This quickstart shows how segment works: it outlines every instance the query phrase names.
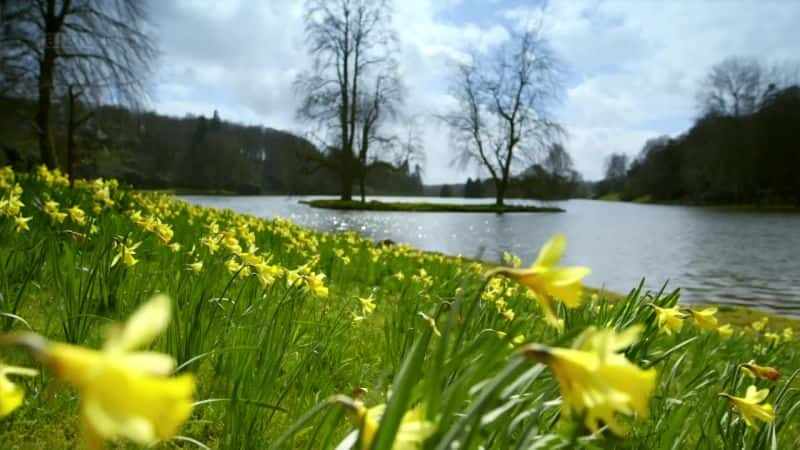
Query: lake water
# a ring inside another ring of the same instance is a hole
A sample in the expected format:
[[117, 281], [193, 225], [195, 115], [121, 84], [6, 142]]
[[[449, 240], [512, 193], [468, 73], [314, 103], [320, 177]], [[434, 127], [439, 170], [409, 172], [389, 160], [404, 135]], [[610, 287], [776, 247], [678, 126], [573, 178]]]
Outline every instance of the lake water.
[[[647, 286], [655, 290], [667, 281], [670, 288], [681, 287], [683, 303], [710, 303], [744, 305], [800, 317], [800, 214], [747, 212], [695, 207], [648, 205], [582, 200], [546, 203], [564, 208], [566, 213], [519, 213], [500, 215], [488, 213], [414, 213], [342, 211], [315, 209], [298, 203], [303, 197], [249, 196], [245, 197], [183, 196], [188, 202], [269, 218], [280, 216], [319, 230], [352, 230], [373, 239], [389, 239], [423, 249], [499, 261], [504, 250], [522, 256], [525, 265], [535, 259], [540, 245], [554, 233], [564, 233], [569, 240], [563, 263], [590, 266], [593, 272], [585, 281], [589, 285], [626, 293], [645, 277]], [[491, 199], [456, 199], [375, 197], [387, 201], [491, 202]], [[538, 202], [515, 200], [509, 202], [524, 204], [542, 204]]]

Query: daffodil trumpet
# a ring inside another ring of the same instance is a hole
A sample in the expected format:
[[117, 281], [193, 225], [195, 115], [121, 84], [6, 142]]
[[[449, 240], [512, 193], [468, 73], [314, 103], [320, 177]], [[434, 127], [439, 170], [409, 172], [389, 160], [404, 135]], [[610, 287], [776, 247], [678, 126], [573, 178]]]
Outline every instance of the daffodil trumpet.
[[767, 379], [773, 381], [775, 381], [779, 379], [781, 375], [779, 371], [773, 367], [757, 365], [754, 361], [749, 361], [751, 362], [740, 364], [739, 367], [742, 372], [755, 378]]

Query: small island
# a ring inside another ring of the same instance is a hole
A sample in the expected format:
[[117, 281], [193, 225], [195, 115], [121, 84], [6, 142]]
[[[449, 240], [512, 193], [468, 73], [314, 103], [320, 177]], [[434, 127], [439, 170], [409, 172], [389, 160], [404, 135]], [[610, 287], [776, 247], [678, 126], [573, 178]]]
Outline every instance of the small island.
[[525, 205], [504, 205], [500, 206], [495, 204], [462, 204], [415, 202], [388, 202], [374, 201], [362, 202], [354, 200], [343, 200], [321, 199], [319, 200], [301, 200], [300, 203], [316, 208], [343, 210], [382, 211], [421, 212], [456, 212], [479, 213], [517, 213], [564, 212], [562, 208]]

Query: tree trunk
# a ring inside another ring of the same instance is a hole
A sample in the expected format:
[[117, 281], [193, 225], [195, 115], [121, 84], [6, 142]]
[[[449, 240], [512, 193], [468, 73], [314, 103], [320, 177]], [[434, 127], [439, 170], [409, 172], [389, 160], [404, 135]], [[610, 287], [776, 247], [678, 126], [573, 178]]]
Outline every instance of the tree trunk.
[[504, 180], [497, 184], [496, 201], [495, 205], [500, 207], [504, 206], [504, 199], [506, 187], [506, 183]]
[[361, 167], [359, 173], [359, 189], [360, 193], [361, 203], [365, 203], [365, 185], [366, 171], [364, 167]]
[[77, 109], [77, 98], [78, 94], [75, 93], [72, 86], [69, 86], [68, 91], [68, 110], [67, 133], [67, 169], [70, 185], [73, 187], [75, 175], [75, 167], [77, 156], [75, 146], [75, 134], [78, 123], [76, 107]]
[[54, 72], [56, 55], [55, 50], [55, 33], [47, 32], [45, 39], [45, 45], [43, 58], [40, 62], [38, 107], [35, 119], [38, 136], [41, 162], [50, 168], [58, 168], [58, 163], [51, 138], [50, 127], [50, 111]]
[[353, 157], [352, 152], [348, 152], [347, 150], [343, 150], [342, 161], [340, 172], [340, 199], [344, 201], [351, 201], [352, 199], [353, 164]]

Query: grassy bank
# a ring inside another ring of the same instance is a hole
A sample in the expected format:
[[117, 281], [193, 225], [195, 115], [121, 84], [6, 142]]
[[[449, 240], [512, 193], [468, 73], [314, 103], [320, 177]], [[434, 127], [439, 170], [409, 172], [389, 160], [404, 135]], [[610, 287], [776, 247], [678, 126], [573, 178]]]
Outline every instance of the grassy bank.
[[[797, 339], [776, 320], [741, 324], [728, 332], [688, 318], [677, 319], [681, 329], [666, 333], [650, 304], [666, 308], [679, 302], [678, 294], [634, 291], [624, 297], [588, 290], [568, 307], [558, 301], [551, 304], [563, 327], [553, 327], [543, 317], [544, 301], [527, 288], [505, 277], [486, 278], [486, 265], [397, 245], [381, 245], [352, 233], [317, 233], [280, 219], [266, 221], [254, 217], [190, 205], [163, 194], [130, 192], [111, 182], [78, 183], [74, 190], [57, 174], [43, 171], [31, 176], [2, 171], [0, 179], [0, 321], [5, 333], [33, 332], [55, 342], [65, 342], [85, 348], [102, 348], [108, 335], [119, 336], [108, 324], [124, 321], [157, 292], [171, 296], [171, 322], [146, 349], [171, 356], [178, 362], [174, 377], [191, 374], [197, 379], [191, 416], [157, 448], [288, 448], [333, 449], [344, 440], [372, 439], [375, 449], [388, 449], [399, 428], [403, 438], [424, 442], [424, 448], [649, 448], [771, 448], [794, 448], [800, 438], [800, 395], [795, 375], [800, 363]], [[17, 348], [1, 347], [2, 363], [36, 368], [39, 376], [11, 378], [28, 392], [22, 404], [0, 420], [0, 448], [80, 448], [81, 424], [98, 420], [96, 410], [87, 416], [85, 388], [73, 389], [75, 382], [45, 353], [39, 361]], [[742, 396], [750, 383], [771, 390], [765, 401], [774, 406], [775, 421], [750, 428], [721, 392]], [[749, 379], [738, 367], [752, 360], [783, 373], [778, 380]], [[108, 407], [123, 410], [134, 393], [123, 384], [111, 383], [114, 388], [102, 393]], [[588, 408], [587, 413], [563, 410], [564, 405], [583, 401], [585, 393], [608, 409]], [[112, 429], [141, 432], [142, 421], [116, 423], [117, 415], [109, 415]], [[593, 329], [619, 330], [638, 329], [639, 338], [594, 334]], [[387, 404], [381, 419], [374, 408], [366, 414], [362, 404], [370, 407]], [[562, 348], [581, 345], [573, 360], [563, 359], [572, 354]], [[105, 369], [102, 364], [87, 372], [89, 379]], [[565, 376], [573, 381], [571, 389], [559, 388]], [[616, 434], [602, 425], [619, 422]], [[585, 348], [602, 350], [601, 358]], [[551, 276], [569, 276], [554, 269]], [[553, 284], [554, 292], [568, 292]]]
[[564, 212], [561, 208], [515, 205], [498, 206], [494, 204], [453, 204], [418, 202], [384, 202], [372, 200], [367, 202], [335, 200], [312, 200], [300, 202], [316, 208], [343, 210], [384, 211], [417, 212], [454, 212], [477, 213], [501, 213]]
[[614, 201], [630, 203], [647, 204], [700, 207], [711, 208], [726, 211], [759, 212], [792, 213], [800, 213], [800, 206], [789, 204], [758, 204], [750, 203], [742, 204], [694, 203], [686, 201], [675, 200], [671, 201], [655, 201], [650, 195], [646, 195], [632, 199], [623, 199], [621, 193], [617, 192], [604, 195], [596, 198], [596, 200], [607, 201]]

